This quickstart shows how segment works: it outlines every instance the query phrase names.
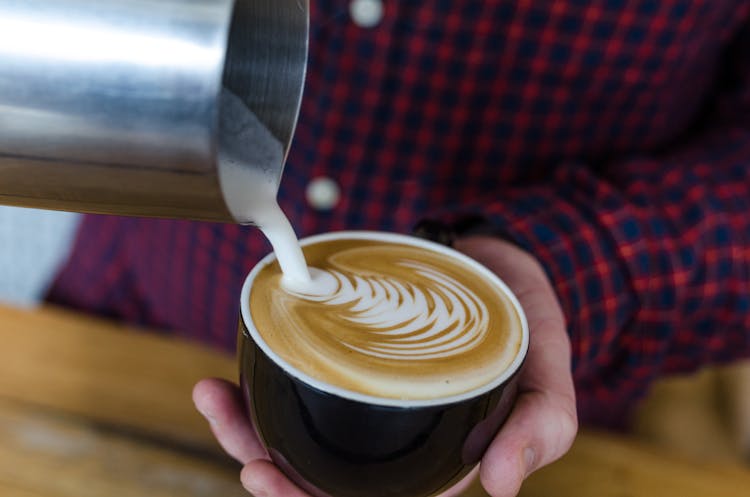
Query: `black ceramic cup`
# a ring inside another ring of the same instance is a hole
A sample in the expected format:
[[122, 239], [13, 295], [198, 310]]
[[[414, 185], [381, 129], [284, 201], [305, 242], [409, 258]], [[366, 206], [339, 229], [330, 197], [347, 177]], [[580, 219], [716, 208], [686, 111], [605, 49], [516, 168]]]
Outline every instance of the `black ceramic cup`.
[[427, 497], [448, 489], [462, 479], [478, 462], [507, 417], [515, 401], [518, 376], [528, 350], [529, 334], [523, 310], [514, 295], [499, 278], [483, 266], [452, 249], [413, 237], [378, 233], [338, 232], [300, 240], [303, 245], [334, 239], [372, 237], [376, 240], [391, 240], [440, 252], [470, 265], [500, 288], [513, 304], [521, 322], [522, 343], [510, 367], [489, 384], [463, 394], [442, 398], [409, 401], [374, 397], [348, 391], [312, 378], [289, 365], [268, 347], [254, 327], [249, 304], [250, 292], [255, 277], [262, 268], [275, 260], [273, 253], [263, 259], [247, 277], [242, 291], [240, 329], [238, 337], [241, 387], [255, 428], [273, 461], [291, 480], [313, 495], [321, 497]]

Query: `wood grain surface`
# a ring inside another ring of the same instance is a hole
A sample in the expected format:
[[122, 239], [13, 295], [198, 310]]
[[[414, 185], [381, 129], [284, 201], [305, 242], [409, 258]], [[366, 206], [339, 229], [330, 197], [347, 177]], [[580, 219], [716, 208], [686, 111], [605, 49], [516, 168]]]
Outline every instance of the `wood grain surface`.
[[101, 422], [199, 447], [220, 451], [204, 421], [194, 409], [191, 398], [192, 387], [198, 379], [209, 376], [237, 377], [235, 358], [196, 345], [172, 339], [168, 336], [122, 327], [108, 321], [53, 308], [45, 308], [34, 311], [0, 308], [0, 319], [2, 346], [0, 350], [0, 397], [80, 416]]

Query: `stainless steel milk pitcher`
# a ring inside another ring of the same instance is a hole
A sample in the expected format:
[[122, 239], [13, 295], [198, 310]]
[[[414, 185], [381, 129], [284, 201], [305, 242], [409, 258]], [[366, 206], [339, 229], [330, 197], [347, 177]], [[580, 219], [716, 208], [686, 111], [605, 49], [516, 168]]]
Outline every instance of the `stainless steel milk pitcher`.
[[241, 167], [256, 169], [261, 179], [277, 187], [297, 120], [306, 65], [309, 23], [309, 2], [303, 0], [0, 0], [0, 204], [97, 213], [185, 218], [246, 223], [251, 221], [246, 212], [233, 211], [227, 206], [226, 185], [222, 185], [220, 157], [226, 147], [250, 155], [239, 160]]

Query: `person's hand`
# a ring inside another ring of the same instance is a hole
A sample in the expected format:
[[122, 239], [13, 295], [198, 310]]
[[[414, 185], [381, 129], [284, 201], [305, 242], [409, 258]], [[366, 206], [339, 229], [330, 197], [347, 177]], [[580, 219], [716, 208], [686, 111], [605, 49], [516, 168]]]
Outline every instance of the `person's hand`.
[[[472, 237], [455, 241], [455, 248], [476, 259], [498, 274], [515, 293], [527, 314], [531, 336], [529, 352], [519, 380], [519, 397], [509, 418], [486, 452], [478, 469], [482, 485], [492, 497], [511, 497], [516, 495], [527, 474], [561, 457], [569, 448], [577, 432], [577, 419], [570, 363], [570, 345], [565, 329], [563, 315], [553, 290], [542, 268], [533, 257], [510, 243], [492, 237]], [[245, 488], [257, 497], [310, 497], [284, 476], [269, 459], [247, 417], [238, 387], [224, 380], [206, 379], [195, 385], [193, 396], [197, 408], [208, 420], [215, 436], [226, 452], [242, 464], [241, 480]], [[468, 486], [476, 471], [443, 496], [454, 497]]]
[[578, 426], [571, 366], [571, 346], [565, 327], [564, 317], [555, 293], [541, 265], [528, 253], [506, 241], [489, 236], [475, 236], [455, 241], [454, 248], [477, 260], [494, 272], [511, 288], [524, 309], [530, 329], [530, 343], [526, 362], [519, 378], [519, 396], [508, 419], [486, 452], [480, 464], [480, 476], [482, 485], [492, 497], [511, 497], [517, 494], [524, 479], [532, 472], [556, 460], [568, 451], [576, 435]]

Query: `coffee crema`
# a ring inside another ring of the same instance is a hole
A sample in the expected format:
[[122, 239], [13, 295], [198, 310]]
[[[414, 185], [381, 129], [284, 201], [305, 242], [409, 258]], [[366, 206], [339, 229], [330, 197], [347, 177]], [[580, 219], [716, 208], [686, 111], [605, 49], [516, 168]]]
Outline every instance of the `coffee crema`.
[[256, 275], [250, 295], [250, 313], [257, 331], [271, 349], [294, 368], [320, 381], [361, 394], [386, 398], [421, 400], [453, 396], [478, 388], [499, 377], [515, 359], [521, 346], [522, 334], [521, 321], [510, 300], [501, 288], [470, 266], [455, 258], [421, 247], [387, 241], [356, 239], [339, 239], [319, 242], [302, 247], [314, 282], [309, 288], [285, 288], [278, 262], [269, 264]]

